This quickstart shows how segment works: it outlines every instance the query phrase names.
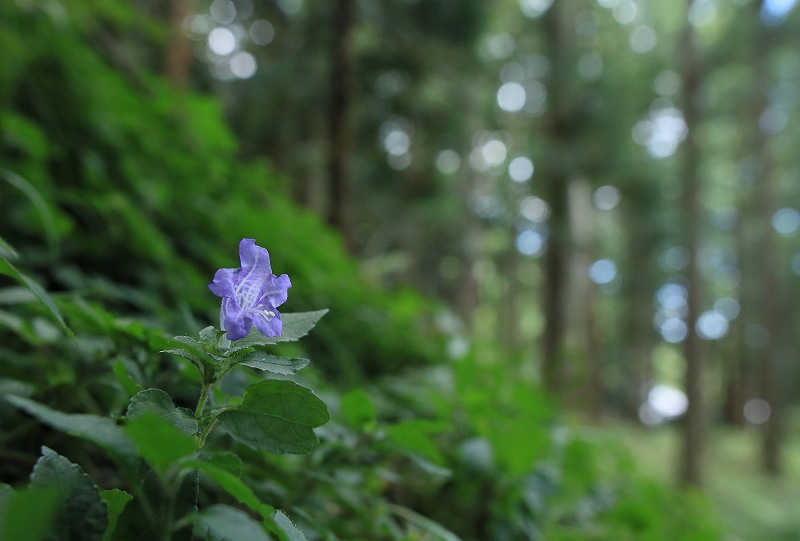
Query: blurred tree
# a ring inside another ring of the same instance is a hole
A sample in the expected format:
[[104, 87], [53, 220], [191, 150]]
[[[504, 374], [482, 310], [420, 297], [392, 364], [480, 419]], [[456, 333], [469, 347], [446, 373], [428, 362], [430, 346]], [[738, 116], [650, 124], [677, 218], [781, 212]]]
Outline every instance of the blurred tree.
[[328, 159], [329, 163], [328, 178], [331, 194], [327, 214], [328, 222], [341, 232], [346, 246], [353, 248], [349, 211], [350, 203], [350, 181], [348, 168], [351, 136], [349, 126], [350, 109], [352, 100], [352, 66], [353, 60], [351, 50], [354, 10], [354, 0], [335, 0], [332, 10], [333, 43], [331, 47], [331, 63], [330, 86]]
[[572, 2], [565, 0], [553, 4], [542, 17], [543, 49], [550, 67], [546, 83], [548, 97], [547, 110], [542, 120], [546, 149], [542, 163], [543, 194], [550, 207], [548, 244], [544, 257], [543, 308], [545, 323], [542, 335], [542, 378], [545, 388], [555, 396], [561, 392], [564, 382], [565, 293], [567, 284], [567, 260], [571, 245], [568, 217], [568, 188], [576, 168], [575, 155], [571, 150], [576, 142], [576, 130], [581, 121], [578, 117], [578, 105], [575, 100], [574, 79], [576, 56], [571, 23], [573, 19]]
[[184, 87], [189, 81], [193, 61], [191, 44], [186, 34], [186, 26], [195, 11], [194, 0], [171, 0], [171, 9], [169, 29], [169, 35], [166, 56], [165, 72], [169, 81], [177, 87]]
[[[702, 113], [698, 107], [699, 93], [704, 72], [702, 54], [698, 45], [691, 17], [687, 16], [679, 49], [681, 64], [682, 94], [682, 108], [687, 130], [687, 136], [683, 146], [681, 172], [682, 239], [689, 255], [686, 270], [687, 280], [686, 318], [688, 329], [684, 345], [684, 354], [686, 366], [684, 382], [688, 405], [683, 421], [683, 444], [679, 477], [684, 484], [700, 485], [702, 478], [702, 460], [706, 429], [705, 422], [702, 343], [695, 327], [699, 315], [702, 287], [699, 258], [699, 244], [701, 217], [700, 185], [701, 181], [700, 168], [701, 153], [699, 128]], [[687, 0], [687, 14], [692, 10], [695, 0]]]
[[770, 58], [774, 48], [773, 34], [767, 26], [764, 15], [769, 0], [752, 2], [749, 20], [754, 27], [751, 31], [750, 61], [754, 67], [749, 112], [750, 135], [748, 139], [750, 154], [760, 165], [755, 184], [754, 208], [758, 214], [756, 256], [760, 263], [759, 276], [760, 302], [758, 306], [758, 316], [766, 332], [761, 354], [759, 386], [761, 398], [770, 406], [770, 415], [763, 424], [762, 459], [764, 469], [774, 476], [781, 472], [780, 454], [783, 403], [777, 380], [779, 341], [782, 333], [783, 317], [780, 307], [781, 283], [778, 275], [775, 237], [770, 218], [776, 210], [775, 199], [775, 168], [772, 157], [769, 138], [764, 130], [763, 119], [769, 108], [769, 89], [775, 84], [770, 72], [770, 63], [764, 60]]

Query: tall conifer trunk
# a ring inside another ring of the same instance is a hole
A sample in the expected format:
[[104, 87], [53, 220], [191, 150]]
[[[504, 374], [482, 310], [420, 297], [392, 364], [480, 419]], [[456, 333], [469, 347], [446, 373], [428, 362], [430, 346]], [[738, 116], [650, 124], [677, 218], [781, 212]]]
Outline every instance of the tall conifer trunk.
[[175, 87], [184, 87], [188, 82], [191, 69], [192, 56], [190, 42], [184, 31], [184, 23], [193, 12], [193, 0], [171, 0], [170, 35], [167, 48], [165, 72], [168, 79]]
[[350, 208], [350, 184], [347, 168], [350, 143], [350, 132], [348, 124], [349, 111], [351, 103], [352, 81], [351, 37], [354, 13], [353, 0], [334, 0], [333, 5], [333, 43], [332, 47], [329, 116], [328, 172], [330, 192], [330, 198], [327, 217], [329, 223], [340, 231], [347, 246], [352, 249], [354, 244], [351, 237]]
[[[701, 78], [700, 56], [693, 27], [686, 19], [680, 53], [683, 84], [683, 112], [688, 131], [688, 135], [683, 147], [682, 160], [682, 200], [683, 240], [690, 254], [689, 262], [686, 270], [688, 281], [687, 312], [686, 317], [688, 331], [684, 345], [685, 368], [685, 390], [688, 400], [688, 408], [683, 419], [683, 444], [681, 456], [679, 477], [682, 484], [699, 486], [702, 480], [701, 466], [705, 436], [705, 415], [703, 402], [702, 355], [700, 338], [694, 328], [698, 316], [701, 297], [701, 280], [698, 263], [698, 247], [700, 203], [699, 198], [699, 167], [700, 151], [697, 132], [700, 116], [696, 100]], [[687, 6], [690, 10], [694, 0], [687, 0]]]
[[571, 43], [566, 13], [570, 2], [562, 0], [553, 4], [543, 17], [545, 48], [550, 64], [547, 113], [544, 118], [548, 154], [542, 157], [543, 164], [542, 179], [544, 196], [550, 206], [548, 248], [543, 259], [543, 309], [545, 320], [543, 332], [541, 372], [544, 388], [556, 397], [560, 394], [564, 383], [563, 346], [565, 331], [564, 311], [568, 247], [569, 240], [567, 187], [569, 179], [567, 146], [570, 141], [572, 122], [569, 99], [569, 85], [571, 61], [569, 50]]
[[774, 476], [781, 472], [780, 450], [782, 417], [781, 397], [777, 379], [778, 347], [781, 325], [779, 298], [780, 292], [779, 278], [776, 272], [776, 253], [774, 232], [770, 226], [770, 218], [775, 210], [773, 162], [769, 152], [769, 140], [760, 125], [760, 117], [769, 105], [768, 97], [770, 77], [766, 60], [769, 56], [770, 46], [768, 30], [760, 18], [761, 2], [754, 2], [757, 12], [750, 15], [755, 26], [752, 64], [755, 68], [753, 80], [754, 87], [751, 128], [754, 137], [752, 151], [762, 165], [755, 183], [755, 201], [758, 218], [758, 259], [760, 266], [761, 321], [767, 331], [760, 364], [760, 382], [761, 397], [770, 405], [771, 413], [763, 427], [762, 452], [762, 463], [766, 472]]

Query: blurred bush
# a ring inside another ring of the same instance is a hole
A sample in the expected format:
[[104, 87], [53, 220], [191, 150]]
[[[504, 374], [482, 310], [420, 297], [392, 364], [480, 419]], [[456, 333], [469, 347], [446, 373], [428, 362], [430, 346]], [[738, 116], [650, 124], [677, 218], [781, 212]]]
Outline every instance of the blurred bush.
[[312, 214], [294, 204], [286, 193], [289, 182], [263, 163], [243, 163], [238, 159], [235, 140], [224, 124], [219, 105], [213, 98], [177, 90], [130, 59], [147, 48], [130, 49], [130, 39], [116, 39], [117, 33], [130, 33], [134, 9], [59, 12], [32, 5], [16, 11], [7, 4], [0, 22], [8, 60], [0, 66], [2, 138], [0, 142], [0, 194], [0, 231], [26, 258], [26, 266], [52, 290], [79, 290], [83, 295], [102, 299], [116, 310], [150, 315], [178, 333], [193, 324], [191, 317], [201, 317], [203, 325], [217, 320], [215, 300], [205, 287], [218, 267], [238, 267], [236, 246], [242, 237], [251, 237], [270, 250], [275, 273], [288, 273], [294, 283], [284, 310], [292, 311], [329, 307], [331, 311], [307, 347], [330, 376], [353, 383], [369, 376], [439, 360], [441, 341], [431, 322], [436, 306], [410, 291], [384, 291], [362, 281], [357, 264], [346, 254], [339, 237]]

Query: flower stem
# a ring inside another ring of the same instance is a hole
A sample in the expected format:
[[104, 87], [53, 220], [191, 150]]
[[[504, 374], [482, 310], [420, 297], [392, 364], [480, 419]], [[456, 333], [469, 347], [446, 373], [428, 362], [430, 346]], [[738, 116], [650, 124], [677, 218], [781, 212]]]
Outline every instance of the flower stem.
[[208, 396], [213, 385], [213, 382], [204, 382], [202, 386], [201, 394], [198, 403], [197, 407], [195, 411], [195, 418], [199, 420], [203, 412], [203, 410], [208, 399]]

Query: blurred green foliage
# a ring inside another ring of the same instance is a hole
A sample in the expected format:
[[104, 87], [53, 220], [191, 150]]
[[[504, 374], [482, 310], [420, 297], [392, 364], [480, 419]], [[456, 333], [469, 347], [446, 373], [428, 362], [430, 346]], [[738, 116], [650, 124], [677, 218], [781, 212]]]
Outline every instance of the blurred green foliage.
[[[232, 249], [241, 237], [253, 237], [270, 250], [275, 271], [292, 277], [287, 312], [330, 307], [330, 313], [302, 346], [320, 371], [304, 375], [331, 408], [334, 420], [317, 431], [323, 443], [307, 456], [279, 456], [253, 451], [216, 432], [213, 442], [243, 458], [217, 457], [193, 465], [201, 474], [199, 529], [210, 537], [225, 523], [237, 522], [243, 533], [253, 526], [244, 512], [223, 505], [239, 504], [263, 515], [262, 501], [289, 511], [308, 539], [595, 540], [719, 539], [708, 501], [643, 479], [620, 448], [568, 426], [534, 383], [490, 355], [444, 363], [443, 334], [435, 328], [436, 304], [406, 290], [387, 291], [365, 281], [337, 235], [289, 199], [287, 183], [265, 163], [241, 163], [234, 138], [222, 122], [218, 103], [210, 97], [174, 89], [139, 62], [164, 32], [151, 22], [141, 25], [135, 8], [123, 4], [70, 1], [39, 4], [15, 0], [0, 7], [0, 38], [8, 61], [0, 65], [0, 235], [0, 261], [13, 284], [0, 289], [0, 389], [4, 395], [32, 398], [59, 412], [102, 417], [112, 427], [141, 389], [162, 388], [181, 408], [195, 403], [198, 378], [191, 365], [164, 355], [167, 334], [195, 330], [216, 318], [216, 305], [206, 286], [217, 267], [236, 267]], [[16, 535], [34, 496], [43, 503], [40, 524], [58, 519], [50, 495], [21, 487], [46, 445], [45, 459], [96, 485], [122, 535], [136, 530], [138, 509], [126, 513], [125, 479], [96, 445], [48, 428], [0, 400], [0, 479], [18, 488], [0, 487], [0, 533]], [[128, 435], [139, 439], [141, 457], [166, 471], [175, 456], [160, 452], [141, 423], [128, 424]], [[223, 402], [264, 376], [251, 371], [226, 378], [215, 398]], [[131, 33], [144, 43], [139, 48], [120, 49], [114, 33]], [[290, 520], [279, 515], [282, 531], [294, 533]], [[194, 490], [194, 476], [179, 492]], [[152, 425], [173, 435], [168, 425]]]
[[[7, 82], [0, 106], [3, 119], [0, 227], [8, 241], [26, 254], [26, 266], [54, 289], [80, 290], [85, 296], [102, 298], [120, 311], [154, 314], [178, 333], [194, 321], [177, 320], [176, 304], [186, 313], [217, 320], [206, 286], [216, 268], [237, 266], [228, 249], [243, 237], [255, 238], [272, 252], [275, 271], [289, 274], [294, 285], [286, 309], [293, 312], [326, 305], [339, 316], [325, 321], [309, 349], [327, 354], [316, 356], [332, 377], [353, 383], [363, 377], [437, 361], [443, 350], [432, 320], [437, 306], [408, 291], [386, 291], [363, 282], [356, 264], [345, 252], [340, 239], [315, 216], [293, 204], [287, 194], [287, 183], [264, 163], [241, 163], [234, 139], [224, 123], [218, 104], [208, 96], [178, 91], [145, 70], [126, 71], [113, 49], [103, 49], [85, 38], [76, 15], [60, 19], [33, 5], [4, 18], [4, 33], [32, 36], [33, 48], [25, 40], [8, 51], [11, 58], [1, 77]], [[96, 13], [105, 26], [125, 26], [134, 12]]]

